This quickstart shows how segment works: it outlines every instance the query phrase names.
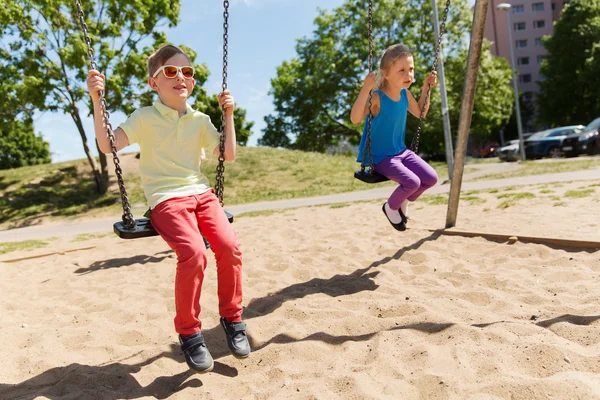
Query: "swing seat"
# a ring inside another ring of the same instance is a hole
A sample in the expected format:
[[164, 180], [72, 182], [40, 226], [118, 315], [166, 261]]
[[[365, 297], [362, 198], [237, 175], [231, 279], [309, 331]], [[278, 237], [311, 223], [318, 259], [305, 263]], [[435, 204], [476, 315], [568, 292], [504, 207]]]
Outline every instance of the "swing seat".
[[368, 184], [372, 184], [384, 182], [390, 179], [374, 170], [370, 172], [367, 170], [358, 170], [360, 171], [355, 171], [354, 176], [357, 179], [363, 182]]
[[[124, 226], [123, 221], [119, 221], [113, 225], [113, 229], [119, 238], [126, 239], [135, 239], [155, 236], [159, 235], [153, 227], [149, 218], [141, 218], [136, 220], [136, 224], [134, 228], [129, 229]], [[233, 223], [234, 218], [232, 214], [225, 211], [224, 212], [230, 223]], [[210, 246], [204, 237], [203, 237], [206, 248], [209, 248]]]

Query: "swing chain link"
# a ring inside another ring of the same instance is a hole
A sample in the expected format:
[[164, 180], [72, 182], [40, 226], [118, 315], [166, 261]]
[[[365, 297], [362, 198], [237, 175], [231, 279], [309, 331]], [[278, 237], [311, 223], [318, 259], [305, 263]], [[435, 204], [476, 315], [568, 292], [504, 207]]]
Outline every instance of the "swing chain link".
[[[101, 109], [103, 120], [103, 124], [106, 129], [110, 143], [112, 155], [120, 191], [121, 198], [123, 209], [123, 217], [122, 215], [123, 225], [130, 230], [136, 226], [136, 222], [131, 211], [131, 209], [122, 174], [122, 170], [120, 166], [120, 161], [117, 155], [116, 140], [109, 118], [108, 106], [104, 96], [104, 91], [99, 91]], [[83, 33], [87, 47], [87, 54], [90, 64], [90, 68], [94, 70], [98, 69], [90, 37], [88, 31], [88, 27], [85, 21], [85, 17], [80, 0], [75, 0], [76, 4], [80, 27]]]
[[[221, 123], [221, 134], [220, 138], [218, 164], [216, 170], [215, 193], [219, 201], [222, 208], [224, 204], [223, 198], [224, 192], [224, 172], [225, 168], [224, 164], [225, 138], [225, 107], [222, 108]], [[223, 16], [224, 23], [223, 21], [223, 67], [222, 76], [223, 80], [222, 85], [222, 91], [227, 90], [227, 78], [228, 56], [228, 37], [229, 1], [225, 0], [223, 2], [224, 9]]]
[[[369, 113], [368, 117], [367, 132], [361, 165], [361, 172], [364, 172], [366, 165], [365, 156], [368, 156], [369, 175], [373, 175], [374, 169], [372, 159], [372, 154], [371, 129], [373, 116], [372, 113], [372, 95], [373, 91], [372, 88], [369, 92], [368, 101], [368, 107]], [[369, 53], [368, 58], [369, 73], [373, 72], [373, 56], [372, 35], [373, 25], [372, 21], [373, 15], [373, 1], [369, 0], [368, 11], [368, 48]]]
[[[432, 65], [431, 72], [437, 72], [437, 67], [438, 61], [441, 51], [441, 46], [443, 37], [445, 32], [447, 19], [449, 11], [450, 4], [450, 0], [446, 0], [442, 21], [440, 25], [440, 32], [437, 43], [435, 53], [434, 60]], [[421, 109], [417, 129], [413, 137], [411, 144], [411, 149], [414, 153], [418, 153], [418, 147], [421, 129], [422, 127], [422, 122], [425, 112], [427, 105], [430, 101], [431, 87], [432, 86], [428, 85], [425, 101]]]

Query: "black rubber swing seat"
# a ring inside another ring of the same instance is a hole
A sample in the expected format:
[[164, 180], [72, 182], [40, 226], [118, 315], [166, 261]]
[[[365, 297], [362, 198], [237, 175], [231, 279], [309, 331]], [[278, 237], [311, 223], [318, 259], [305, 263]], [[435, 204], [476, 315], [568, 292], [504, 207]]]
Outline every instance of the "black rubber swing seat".
[[[125, 227], [122, 220], [118, 222], [113, 225], [113, 229], [117, 236], [123, 239], [135, 239], [155, 236], [159, 235], [153, 227], [149, 218], [141, 218], [136, 220], [136, 226], [130, 229]], [[224, 212], [231, 224], [234, 219], [233, 215], [224, 210]], [[208, 249], [210, 247], [205, 238], [204, 240], [205, 244]]]
[[358, 170], [360, 171], [355, 171], [354, 176], [357, 179], [365, 183], [372, 184], [384, 182], [390, 179], [374, 170], [370, 172], [367, 170]]

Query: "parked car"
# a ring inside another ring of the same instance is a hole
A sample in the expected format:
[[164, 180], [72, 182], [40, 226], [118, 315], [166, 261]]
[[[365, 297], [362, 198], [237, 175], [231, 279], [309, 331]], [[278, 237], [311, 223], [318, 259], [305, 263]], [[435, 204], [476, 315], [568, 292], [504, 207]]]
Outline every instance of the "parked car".
[[568, 135], [581, 131], [585, 126], [580, 125], [574, 125], [562, 127], [554, 128], [532, 134], [524, 143], [526, 156], [527, 159], [535, 159], [545, 157], [550, 157], [554, 158], [562, 156], [561, 148], [563, 141]]
[[568, 157], [572, 157], [581, 154], [587, 154], [591, 155], [596, 154], [600, 154], [600, 140], [599, 136], [600, 128], [600, 118], [597, 118], [581, 130], [570, 135], [565, 138], [561, 147], [561, 151]]
[[519, 140], [515, 139], [516, 140], [511, 140], [505, 143], [505, 145], [496, 150], [498, 157], [501, 161], [516, 161], [520, 159]]

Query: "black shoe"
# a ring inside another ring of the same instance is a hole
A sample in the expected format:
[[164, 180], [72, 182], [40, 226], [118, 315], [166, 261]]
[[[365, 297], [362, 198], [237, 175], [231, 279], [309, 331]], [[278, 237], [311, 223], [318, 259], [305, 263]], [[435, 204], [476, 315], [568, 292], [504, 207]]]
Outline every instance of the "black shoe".
[[221, 317], [220, 321], [225, 333], [228, 346], [234, 356], [238, 358], [245, 358], [249, 356], [251, 351], [249, 342], [246, 333], [246, 324], [243, 322], [227, 322], [225, 318]]
[[214, 365], [213, 359], [206, 345], [201, 331], [185, 338], [179, 334], [179, 338], [182, 350], [184, 354], [187, 365], [192, 369], [198, 372], [203, 373], [209, 372], [213, 369]]
[[406, 229], [406, 217], [404, 216], [400, 210], [398, 210], [400, 214], [401, 218], [401, 222], [399, 223], [395, 223], [391, 221], [385, 209], [385, 205], [388, 203], [384, 203], [382, 207], [382, 210], [384, 214], [390, 223], [396, 230], [401, 231], [405, 231]]

